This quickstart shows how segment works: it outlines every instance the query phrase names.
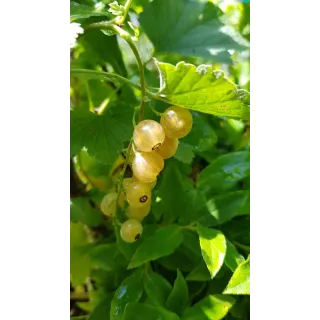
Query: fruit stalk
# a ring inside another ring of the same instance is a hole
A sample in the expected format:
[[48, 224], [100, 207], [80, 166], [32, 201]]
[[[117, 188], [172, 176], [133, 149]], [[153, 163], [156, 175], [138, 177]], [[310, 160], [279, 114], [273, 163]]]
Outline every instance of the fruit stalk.
[[144, 103], [146, 95], [146, 88], [144, 72], [143, 64], [141, 58], [137, 49], [134, 43], [130, 40], [126, 38], [125, 39], [129, 45], [133, 52], [137, 61], [138, 66], [139, 70], [140, 81], [141, 89], [141, 100], [140, 105], [139, 122], [143, 120], [144, 108]]

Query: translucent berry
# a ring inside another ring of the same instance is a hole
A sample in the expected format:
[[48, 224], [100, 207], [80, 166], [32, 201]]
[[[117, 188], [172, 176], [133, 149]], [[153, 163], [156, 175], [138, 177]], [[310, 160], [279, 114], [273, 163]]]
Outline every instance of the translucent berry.
[[[125, 178], [123, 181], [123, 186], [125, 193], [129, 184], [135, 181], [140, 181], [134, 176], [130, 177], [132, 178]], [[156, 179], [150, 183], [146, 183], [149, 185], [151, 191], [152, 190], [153, 190], [157, 182], [157, 179]]]
[[[118, 194], [115, 192], [110, 192], [112, 193], [108, 193], [102, 200], [100, 207], [102, 211], [105, 215], [109, 217], [113, 215], [116, 209], [116, 202]], [[124, 205], [124, 201], [126, 200], [126, 197], [124, 193], [122, 192], [119, 197], [119, 204], [123, 209]]]
[[140, 238], [143, 229], [141, 223], [137, 220], [133, 219], [129, 219], [122, 224], [120, 231], [121, 238], [126, 242], [130, 243], [134, 242]]
[[135, 127], [133, 135], [133, 140], [136, 147], [141, 151], [150, 152], [159, 148], [159, 147], [163, 142], [165, 138], [165, 134], [163, 129], [161, 125], [157, 122], [152, 120], [143, 120]]
[[139, 181], [132, 181], [134, 182], [130, 183], [127, 189], [127, 200], [130, 205], [137, 207], [144, 207], [150, 205], [151, 201], [151, 190], [149, 185], [141, 182]]
[[136, 153], [135, 157], [132, 164], [132, 169], [135, 176], [139, 181], [147, 183], [152, 183], [163, 168], [164, 166], [164, 161], [162, 157], [156, 152], [143, 152], [139, 153]]
[[178, 139], [174, 138], [170, 138], [166, 136], [166, 137], [163, 143], [156, 152], [157, 152], [165, 159], [167, 159], [171, 157], [176, 153], [178, 146]]
[[165, 110], [165, 111], [161, 118], [160, 122], [165, 132], [166, 136], [179, 139], [187, 135], [190, 131], [192, 127], [193, 121], [191, 112], [188, 109], [176, 106], [172, 106]]
[[140, 207], [136, 207], [129, 205], [127, 209], [126, 214], [128, 218], [135, 219], [141, 221], [149, 214], [151, 207], [151, 202], [150, 204], [144, 207], [138, 208]]
[[125, 194], [127, 191], [127, 189], [130, 183], [131, 184], [133, 182], [133, 178], [124, 178], [123, 181], [123, 187]]
[[149, 183], [148, 184], [151, 190], [153, 190], [156, 185], [157, 181], [157, 177], [153, 182]]
[[108, 193], [103, 199], [100, 206], [102, 211], [105, 215], [109, 217], [113, 215], [115, 211], [116, 207], [116, 205], [117, 193], [113, 192], [112, 193]]

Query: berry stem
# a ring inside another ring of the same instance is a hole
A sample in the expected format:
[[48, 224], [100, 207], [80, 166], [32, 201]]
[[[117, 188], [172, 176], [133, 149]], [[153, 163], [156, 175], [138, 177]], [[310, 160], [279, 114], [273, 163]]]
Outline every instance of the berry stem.
[[139, 112], [140, 108], [141, 107], [136, 107], [134, 111], [132, 121], [134, 129], [136, 126], [136, 119], [135, 121], [136, 118], [136, 114], [138, 110]]
[[88, 99], [89, 105], [89, 110], [92, 111], [94, 110], [94, 107], [92, 99], [90, 90], [88, 81], [85, 81], [85, 86]]
[[125, 38], [125, 39], [129, 45], [133, 52], [136, 58], [139, 70], [140, 79], [141, 91], [141, 100], [140, 105], [139, 122], [143, 120], [144, 108], [144, 103], [146, 95], [146, 84], [145, 80], [143, 64], [139, 53], [135, 45], [132, 41], [131, 39]]
[[71, 75], [86, 75], [90, 77], [90, 74], [93, 78], [96, 76], [100, 77], [105, 77], [107, 81], [115, 82], [119, 81], [119, 82], [128, 84], [133, 87], [139, 90], [141, 90], [141, 88], [139, 85], [134, 83], [127, 79], [117, 74], [113, 73], [106, 72], [93, 70], [83, 69], [71, 69], [70, 72]]
[[149, 106], [152, 112], [158, 116], [160, 117], [164, 114], [160, 112], [159, 112], [154, 108], [153, 108], [152, 104], [152, 100], [149, 100]]
[[120, 195], [122, 191], [123, 187], [123, 181], [124, 177], [128, 164], [129, 159], [128, 155], [130, 154], [132, 147], [132, 137], [131, 139], [127, 150], [127, 154], [125, 162], [123, 167], [120, 173], [120, 175], [117, 186], [117, 195], [115, 217], [116, 221], [118, 220], [117, 218], [117, 214], [120, 206], [119, 205], [119, 201]]

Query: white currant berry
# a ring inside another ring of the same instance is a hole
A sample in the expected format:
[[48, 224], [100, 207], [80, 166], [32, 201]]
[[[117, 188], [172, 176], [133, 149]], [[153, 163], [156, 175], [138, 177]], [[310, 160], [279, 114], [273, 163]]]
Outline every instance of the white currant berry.
[[157, 177], [153, 182], [149, 183], [148, 184], [151, 190], [153, 190], [156, 185], [157, 181]]
[[121, 225], [120, 234], [123, 241], [130, 243], [134, 242], [139, 239], [142, 233], [143, 228], [141, 224], [138, 220], [134, 219], [130, 219], [126, 221]]
[[167, 136], [166, 137], [163, 143], [156, 152], [157, 152], [165, 159], [167, 159], [171, 157], [176, 153], [178, 146], [178, 139], [174, 138], [171, 138]]
[[[104, 196], [104, 198], [102, 199], [100, 207], [105, 216], [111, 217], [115, 213], [116, 207], [116, 202], [118, 195], [116, 192], [111, 192]], [[125, 194], [122, 192], [119, 197], [119, 204], [123, 209], [124, 205], [124, 202], [126, 198]]]
[[128, 186], [135, 180], [132, 178], [124, 178], [122, 184], [123, 182], [123, 188], [125, 193], [127, 193], [127, 190]]
[[130, 205], [137, 207], [144, 207], [150, 205], [151, 201], [151, 190], [149, 185], [141, 182], [139, 181], [133, 181], [128, 185], [127, 192], [127, 200]]
[[148, 215], [151, 209], [151, 202], [149, 205], [142, 207], [136, 207], [129, 205], [126, 211], [127, 218], [134, 219], [141, 221]]
[[172, 106], [165, 110], [165, 111], [161, 118], [160, 122], [165, 132], [166, 136], [179, 139], [187, 135], [190, 131], [192, 127], [193, 121], [191, 112], [188, 109], [177, 106]]
[[116, 205], [117, 193], [113, 192], [111, 193], [109, 193], [103, 198], [100, 206], [102, 211], [105, 215], [109, 217], [113, 215], [115, 211], [116, 207]]
[[[134, 176], [130, 177], [132, 178], [125, 178], [123, 181], [123, 187], [126, 193], [127, 188], [129, 184], [135, 181], [140, 181]], [[152, 190], [153, 190], [157, 182], [157, 179], [156, 179], [150, 183], [146, 183], [149, 185], [151, 191]]]
[[133, 135], [133, 140], [136, 147], [140, 150], [146, 152], [150, 152], [157, 149], [163, 142], [165, 138], [165, 134], [163, 129], [161, 125], [157, 122], [153, 120], [143, 120], [135, 127]]
[[139, 153], [136, 153], [135, 157], [132, 163], [132, 168], [134, 175], [139, 181], [147, 183], [152, 183], [157, 177], [157, 176], [164, 167], [164, 161], [162, 157], [158, 153], [154, 152], [143, 152]]

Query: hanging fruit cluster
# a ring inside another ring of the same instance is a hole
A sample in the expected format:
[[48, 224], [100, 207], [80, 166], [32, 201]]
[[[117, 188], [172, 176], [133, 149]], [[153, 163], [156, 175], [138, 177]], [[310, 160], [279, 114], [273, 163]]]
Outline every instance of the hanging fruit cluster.
[[[129, 204], [126, 210], [126, 214], [129, 219], [122, 224], [120, 232], [122, 239], [126, 242], [131, 243], [139, 239], [142, 233], [142, 229], [141, 221], [149, 214], [151, 207], [151, 191], [157, 183], [157, 177], [164, 167], [164, 159], [168, 159], [174, 155], [178, 147], [178, 139], [186, 136], [191, 130], [193, 121], [191, 112], [187, 109], [176, 106], [170, 106], [161, 116], [160, 124], [153, 120], [143, 120], [135, 127], [133, 135], [133, 156], [131, 165], [133, 173], [133, 177], [123, 179], [123, 190], [119, 197], [119, 206], [124, 208], [125, 199]], [[101, 209], [106, 216], [112, 216], [116, 210], [117, 193], [113, 192], [106, 195], [101, 202]]]

